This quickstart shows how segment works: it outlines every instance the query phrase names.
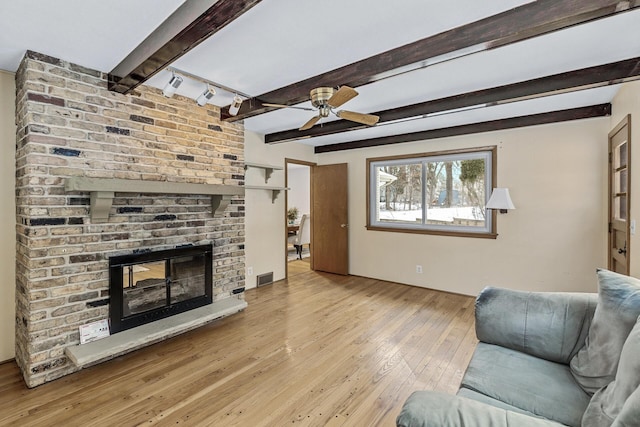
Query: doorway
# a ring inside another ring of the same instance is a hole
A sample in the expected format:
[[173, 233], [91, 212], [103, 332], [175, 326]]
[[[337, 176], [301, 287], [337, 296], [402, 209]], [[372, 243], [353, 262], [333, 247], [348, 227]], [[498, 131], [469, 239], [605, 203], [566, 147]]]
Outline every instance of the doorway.
[[609, 146], [608, 199], [608, 229], [609, 234], [608, 245], [608, 266], [609, 270], [628, 275], [630, 271], [629, 259], [630, 245], [630, 224], [631, 220], [630, 213], [631, 173], [630, 167], [631, 153], [630, 115], [627, 115], [608, 135]]
[[311, 179], [314, 163], [291, 159], [285, 159], [285, 186], [289, 189], [286, 191], [285, 214], [286, 228], [287, 232], [285, 249], [286, 253], [286, 277], [307, 272], [313, 269], [313, 261], [311, 235], [313, 223]]

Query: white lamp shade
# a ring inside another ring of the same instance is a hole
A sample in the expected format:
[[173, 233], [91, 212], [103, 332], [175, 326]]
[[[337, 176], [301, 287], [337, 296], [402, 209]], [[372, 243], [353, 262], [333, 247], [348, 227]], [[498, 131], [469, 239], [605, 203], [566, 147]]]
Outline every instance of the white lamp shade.
[[516, 209], [510, 197], [509, 190], [508, 188], [494, 188], [490, 198], [485, 208], [494, 209], [503, 209], [501, 210]]

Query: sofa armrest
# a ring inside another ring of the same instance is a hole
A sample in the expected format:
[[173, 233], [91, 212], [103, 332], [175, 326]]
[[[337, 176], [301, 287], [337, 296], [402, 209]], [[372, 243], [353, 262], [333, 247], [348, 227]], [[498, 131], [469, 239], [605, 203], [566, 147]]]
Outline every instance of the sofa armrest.
[[419, 391], [413, 393], [407, 400], [396, 420], [397, 427], [464, 427], [468, 426], [481, 427], [558, 427], [563, 425], [556, 422], [542, 419], [488, 405], [477, 401], [458, 396], [431, 391]]
[[558, 363], [568, 364], [571, 359], [584, 344], [597, 302], [597, 294], [553, 292], [525, 292], [491, 287], [487, 287], [478, 296], [475, 303], [476, 335], [480, 341], [505, 347]]

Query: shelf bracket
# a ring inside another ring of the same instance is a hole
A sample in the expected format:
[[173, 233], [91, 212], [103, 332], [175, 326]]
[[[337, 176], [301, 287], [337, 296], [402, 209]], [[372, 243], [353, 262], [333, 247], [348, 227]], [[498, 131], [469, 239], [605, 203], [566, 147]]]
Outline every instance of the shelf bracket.
[[212, 208], [212, 212], [213, 216], [223, 213], [226, 209], [231, 201], [230, 197], [221, 195], [211, 195]]
[[282, 190], [277, 189], [273, 189], [272, 192], [272, 205], [276, 201], [281, 191]]
[[270, 178], [274, 170], [273, 168], [264, 168], [265, 174], [265, 183], [268, 183], [268, 181]]
[[90, 196], [90, 215], [92, 223], [104, 223], [108, 221], [110, 210], [113, 202], [114, 192], [108, 191], [91, 191]]

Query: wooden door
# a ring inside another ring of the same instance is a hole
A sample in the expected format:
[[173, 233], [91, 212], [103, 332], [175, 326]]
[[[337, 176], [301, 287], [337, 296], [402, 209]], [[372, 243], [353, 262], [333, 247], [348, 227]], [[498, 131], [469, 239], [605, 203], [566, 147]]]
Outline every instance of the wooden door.
[[630, 116], [626, 116], [609, 134], [609, 171], [608, 175], [609, 189], [609, 215], [608, 266], [610, 270], [623, 274], [629, 275], [630, 229], [630, 207], [631, 173], [630, 166], [631, 146]]
[[316, 166], [312, 169], [313, 218], [312, 237], [313, 251], [312, 268], [316, 270], [345, 275], [349, 274], [348, 251], [348, 181], [347, 164], [326, 165]]

